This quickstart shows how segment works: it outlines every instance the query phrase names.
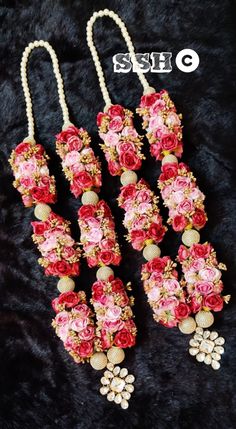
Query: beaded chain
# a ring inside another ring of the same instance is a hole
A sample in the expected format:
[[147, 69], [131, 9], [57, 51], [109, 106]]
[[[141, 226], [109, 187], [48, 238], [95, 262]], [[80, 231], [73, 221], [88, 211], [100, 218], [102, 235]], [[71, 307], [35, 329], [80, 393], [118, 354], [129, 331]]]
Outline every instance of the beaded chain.
[[[14, 185], [21, 194], [25, 207], [35, 206], [34, 213], [37, 221], [32, 222], [33, 232], [32, 238], [41, 254], [39, 261], [46, 274], [59, 277], [57, 286], [60, 293], [51, 303], [56, 315], [52, 323], [58, 337], [62, 340], [64, 346], [76, 363], [89, 362], [94, 369], [100, 370], [106, 368], [104, 375], [101, 379], [102, 386], [99, 392], [109, 400], [119, 404], [124, 409], [128, 408], [133, 387], [134, 377], [127, 369], [114, 365], [121, 363], [125, 356], [123, 349], [135, 346], [137, 328], [133, 320], [133, 297], [128, 296], [127, 291], [131, 289], [130, 282], [125, 286], [108, 265], [120, 265], [121, 255], [115, 229], [115, 224], [110, 208], [104, 200], [99, 200], [98, 194], [102, 185], [100, 164], [90, 145], [90, 138], [86, 130], [76, 128], [69, 120], [62, 79], [55, 52], [47, 41], [35, 41], [26, 48], [23, 54], [21, 66], [22, 84], [25, 96], [28, 124], [28, 137], [13, 150], [10, 160], [15, 178]], [[79, 244], [72, 238], [68, 221], [54, 213], [48, 204], [56, 202], [55, 178], [51, 176], [47, 165], [48, 157], [43, 147], [34, 141], [34, 124], [32, 103], [27, 78], [27, 63], [32, 50], [39, 47], [45, 48], [50, 54], [58, 87], [59, 100], [63, 115], [63, 130], [56, 137], [56, 149], [62, 161], [62, 168], [70, 184], [70, 189], [76, 197], [81, 196], [82, 205], [77, 213], [81, 234], [80, 240], [83, 248], [83, 256], [87, 259], [88, 267], [99, 267], [96, 274], [97, 280], [93, 283], [91, 301], [95, 315], [88, 305], [84, 291], [74, 292], [75, 284], [73, 277], [80, 275], [80, 258], [82, 254]]]
[[[104, 112], [99, 112], [97, 118], [99, 135], [103, 141], [101, 145], [107, 161], [110, 174], [120, 176], [122, 186], [118, 201], [119, 206], [125, 210], [124, 224], [128, 230], [127, 238], [135, 249], [142, 250], [144, 258], [148, 261], [142, 268], [142, 276], [144, 287], [156, 321], [168, 327], [178, 326], [182, 333], [189, 334], [195, 332], [193, 339], [191, 339], [189, 352], [200, 362], [204, 362], [214, 369], [219, 369], [221, 356], [224, 351], [224, 339], [214, 331], [202, 330], [213, 325], [214, 318], [212, 311], [221, 312], [224, 302], [228, 302], [230, 296], [222, 296], [223, 285], [220, 271], [226, 269], [225, 265], [218, 262], [212, 245], [208, 243], [200, 244], [199, 230], [205, 225], [207, 219], [204, 206], [204, 196], [197, 186], [195, 178], [187, 165], [183, 163], [178, 164], [177, 158], [183, 154], [181, 116], [177, 114], [174, 104], [170, 99], [167, 91], [156, 92], [148, 83], [137, 63], [133, 44], [124, 24], [117, 14], [106, 9], [94, 13], [87, 24], [87, 40], [94, 62], [105, 104]], [[142, 178], [139, 182], [135, 170], [140, 169], [143, 158], [141, 149], [143, 142], [132, 124], [133, 113], [119, 105], [112, 105], [99, 58], [93, 39], [93, 26], [96, 20], [104, 16], [111, 17], [120, 28], [143, 89], [143, 94], [137, 113], [143, 118], [143, 127], [147, 132], [151, 154], [157, 159], [162, 160], [162, 171], [158, 183], [164, 203], [169, 209], [169, 222], [175, 231], [184, 231], [182, 238], [184, 245], [180, 246], [177, 259], [182, 268], [183, 274], [179, 281], [176, 265], [169, 257], [160, 257], [160, 250], [157, 244], [162, 240], [166, 228], [162, 225], [157, 204], [157, 198]], [[189, 315], [196, 314], [195, 319]]]

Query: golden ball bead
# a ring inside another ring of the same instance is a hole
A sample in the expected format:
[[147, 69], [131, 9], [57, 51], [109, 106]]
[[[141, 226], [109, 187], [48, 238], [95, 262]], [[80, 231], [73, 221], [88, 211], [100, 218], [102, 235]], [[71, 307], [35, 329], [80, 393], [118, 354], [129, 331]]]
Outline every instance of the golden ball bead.
[[178, 165], [178, 160], [176, 156], [171, 154], [164, 156], [164, 158], [162, 160], [162, 165], [164, 165], [168, 163], [177, 163]]
[[93, 355], [90, 359], [90, 363], [93, 368], [93, 369], [97, 370], [101, 370], [105, 368], [107, 364], [107, 356], [102, 352], [97, 352], [93, 354]]
[[102, 281], [106, 281], [108, 280], [110, 276], [114, 276], [114, 272], [110, 267], [104, 266], [105, 267], [101, 267], [97, 270], [96, 275], [97, 279]]
[[122, 362], [124, 360], [125, 356], [124, 350], [120, 348], [113, 346], [108, 350], [107, 355], [107, 357], [110, 362], [114, 364], [118, 364]]
[[189, 229], [191, 230], [186, 230], [182, 235], [182, 240], [183, 244], [187, 246], [187, 247], [191, 247], [194, 243], [195, 244], [199, 243], [200, 239], [200, 235], [199, 232], [193, 229]]
[[149, 261], [155, 258], [160, 256], [161, 255], [161, 251], [159, 247], [157, 245], [153, 244], [148, 244], [148, 245], [144, 247], [143, 252], [143, 257], [148, 261]]
[[61, 277], [57, 284], [57, 287], [60, 293], [64, 293], [66, 292], [73, 291], [75, 287], [75, 283], [74, 280], [68, 277]]
[[196, 323], [193, 317], [187, 317], [187, 318], [182, 320], [179, 324], [178, 326], [180, 331], [184, 334], [190, 334], [194, 332], [196, 328]]
[[124, 171], [121, 176], [120, 179], [122, 185], [125, 186], [129, 184], [133, 184], [137, 183], [138, 179], [138, 178], [137, 174], [133, 171], [127, 170], [129, 171]]
[[99, 199], [99, 198], [96, 192], [92, 191], [87, 191], [83, 193], [81, 199], [82, 204], [85, 205], [91, 204], [94, 205], [98, 203]]
[[35, 206], [34, 213], [35, 217], [40, 220], [45, 222], [50, 214], [51, 210], [50, 206], [44, 203], [39, 203]]
[[198, 326], [202, 328], [207, 328], [211, 326], [214, 322], [214, 318], [213, 314], [209, 311], [200, 310], [197, 314], [196, 313], [195, 319]]

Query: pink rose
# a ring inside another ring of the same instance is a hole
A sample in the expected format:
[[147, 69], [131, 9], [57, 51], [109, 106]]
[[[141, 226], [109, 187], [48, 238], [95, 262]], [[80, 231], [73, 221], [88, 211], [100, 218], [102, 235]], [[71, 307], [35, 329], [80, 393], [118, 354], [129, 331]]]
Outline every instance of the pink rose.
[[123, 126], [123, 120], [118, 116], [116, 117], [112, 117], [114, 118], [110, 121], [109, 126], [109, 130], [111, 130], [115, 132], [118, 132], [122, 130]]
[[120, 155], [121, 154], [125, 152], [132, 151], [130, 152], [135, 152], [135, 146], [133, 142], [128, 141], [124, 142], [122, 140], [117, 146], [117, 151]]
[[125, 126], [122, 131], [122, 136], [136, 138], [138, 137], [138, 134], [134, 127], [130, 126]]
[[164, 125], [164, 122], [162, 117], [160, 116], [154, 116], [150, 118], [149, 124], [148, 126], [150, 130], [152, 130]]
[[124, 324], [124, 322], [120, 320], [112, 321], [105, 320], [103, 324], [103, 328], [108, 331], [108, 332], [113, 333], [123, 328]]
[[177, 231], [181, 231], [187, 226], [187, 222], [186, 218], [182, 215], [178, 215], [174, 216], [172, 225], [174, 230]]
[[180, 245], [178, 252], [178, 258], [180, 262], [180, 263], [187, 259], [189, 255], [189, 250], [184, 245]]
[[87, 326], [84, 330], [80, 331], [79, 336], [80, 339], [86, 341], [92, 340], [95, 336], [95, 330], [93, 326]]
[[173, 184], [174, 190], [178, 191], [180, 190], [184, 190], [189, 187], [189, 186], [191, 182], [190, 178], [182, 176], [177, 176]]
[[103, 138], [106, 145], [110, 147], [110, 146], [115, 147], [119, 142], [119, 137], [116, 133], [112, 131], [108, 131], [104, 136]]
[[80, 157], [78, 152], [76, 151], [72, 151], [68, 153], [67, 153], [63, 162], [65, 166], [69, 166], [68, 167], [75, 164], [80, 162]]
[[156, 100], [154, 104], [151, 106], [150, 111], [151, 115], [153, 115], [158, 114], [160, 110], [164, 109], [166, 105], [164, 100], [160, 99], [159, 99], [157, 100]]
[[210, 294], [213, 290], [214, 284], [206, 281], [201, 281], [203, 282], [197, 282], [195, 285], [195, 291], [201, 294], [202, 295], [206, 295]]
[[160, 160], [161, 158], [161, 150], [162, 150], [160, 142], [155, 142], [157, 143], [152, 143], [150, 146], [150, 152], [152, 156], [156, 158], [156, 160]]
[[178, 144], [178, 140], [175, 134], [173, 133], [168, 133], [170, 134], [166, 134], [161, 137], [161, 142], [162, 150], [171, 151], [172, 151], [176, 148]]
[[177, 290], [180, 290], [180, 286], [179, 282], [175, 279], [165, 279], [163, 283], [163, 287], [166, 288], [169, 293], [173, 293], [175, 294]]
[[194, 206], [192, 201], [188, 199], [183, 200], [178, 206], [177, 209], [181, 214], [186, 214], [190, 213], [194, 210]]
[[156, 301], [160, 299], [160, 289], [156, 287], [153, 288], [147, 293], [148, 299], [152, 301]]
[[73, 135], [75, 136], [70, 136], [67, 141], [67, 146], [70, 151], [80, 151], [82, 149], [83, 143], [81, 139], [77, 136]]
[[70, 329], [75, 330], [73, 331], [79, 332], [83, 330], [87, 327], [88, 323], [88, 319], [83, 319], [79, 317], [71, 321], [70, 325]]
[[178, 126], [182, 123], [181, 122], [178, 115], [174, 112], [169, 112], [166, 119], [166, 124], [171, 127]]
[[115, 306], [108, 308], [106, 311], [105, 317], [110, 321], [115, 321], [119, 319], [122, 311], [120, 307], [115, 305]]
[[80, 305], [76, 305], [73, 309], [73, 313], [76, 313], [77, 317], [86, 318], [89, 316], [90, 311], [89, 307], [85, 304], [78, 304]]
[[63, 342], [66, 341], [69, 331], [69, 325], [67, 324], [62, 324], [64, 325], [59, 325], [56, 331], [58, 336], [59, 336], [59, 337]]
[[63, 325], [68, 324], [69, 320], [69, 315], [67, 311], [62, 311], [58, 313], [57, 314], [55, 318], [55, 321], [57, 325]]
[[113, 176], [120, 175], [122, 170], [121, 171], [121, 167], [119, 163], [115, 161], [111, 160], [109, 160], [108, 164], [108, 168], [111, 175]]

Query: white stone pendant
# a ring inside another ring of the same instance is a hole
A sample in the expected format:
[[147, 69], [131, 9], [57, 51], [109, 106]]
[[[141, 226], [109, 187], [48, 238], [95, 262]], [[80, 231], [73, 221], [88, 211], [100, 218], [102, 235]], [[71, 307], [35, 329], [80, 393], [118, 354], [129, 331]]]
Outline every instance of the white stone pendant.
[[120, 368], [119, 366], [115, 366], [110, 361], [107, 365], [107, 368], [101, 380], [102, 387], [100, 389], [100, 393], [107, 396], [107, 401], [113, 401], [121, 406], [121, 408], [126, 409], [129, 407], [129, 401], [131, 394], [134, 390], [133, 384], [136, 378], [131, 374], [129, 374], [127, 368]]
[[203, 362], [207, 365], [211, 365], [214, 370], [218, 370], [220, 368], [220, 364], [221, 356], [224, 352], [224, 348], [223, 346], [225, 342], [224, 338], [219, 336], [217, 332], [215, 331], [204, 330], [203, 328], [197, 326], [195, 333], [193, 337], [189, 342], [190, 347], [189, 350], [190, 355], [195, 356], [198, 362]]

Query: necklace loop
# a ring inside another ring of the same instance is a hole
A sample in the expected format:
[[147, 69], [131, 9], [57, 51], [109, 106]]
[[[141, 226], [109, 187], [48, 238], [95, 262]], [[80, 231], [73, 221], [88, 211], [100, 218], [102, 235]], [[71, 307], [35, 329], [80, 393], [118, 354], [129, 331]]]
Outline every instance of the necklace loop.
[[91, 53], [95, 66], [100, 86], [105, 104], [104, 112], [112, 104], [110, 96], [106, 84], [101, 62], [99, 58], [98, 52], [95, 46], [93, 39], [93, 26], [96, 20], [105, 16], [109, 17], [114, 20], [114, 21], [120, 29], [123, 37], [126, 43], [130, 56], [132, 62], [135, 67], [139, 79], [143, 87], [144, 94], [148, 94], [155, 91], [149, 84], [146, 78], [143, 73], [140, 69], [135, 55], [134, 45], [133, 44], [130, 36], [124, 23], [118, 15], [114, 12], [108, 9], [104, 9], [93, 13], [92, 17], [88, 21], [86, 30], [87, 36], [87, 43]]
[[58, 63], [58, 59], [54, 50], [50, 44], [45, 41], [41, 40], [39, 41], [35, 41], [30, 43], [25, 49], [22, 56], [20, 68], [21, 68], [21, 81], [25, 98], [26, 106], [26, 112], [28, 123], [28, 133], [27, 140], [35, 144], [34, 135], [34, 120], [33, 113], [32, 102], [27, 75], [27, 65], [31, 52], [36, 48], [45, 48], [50, 55], [53, 67], [53, 71], [57, 82], [57, 86], [60, 106], [62, 110], [63, 118], [64, 125], [68, 126], [69, 123], [70, 125], [68, 108], [66, 102], [64, 91], [63, 82]]

